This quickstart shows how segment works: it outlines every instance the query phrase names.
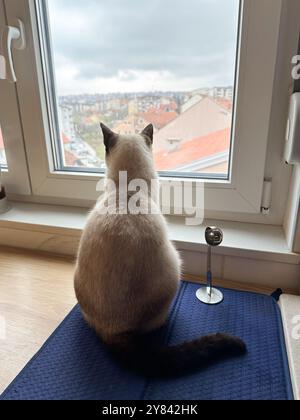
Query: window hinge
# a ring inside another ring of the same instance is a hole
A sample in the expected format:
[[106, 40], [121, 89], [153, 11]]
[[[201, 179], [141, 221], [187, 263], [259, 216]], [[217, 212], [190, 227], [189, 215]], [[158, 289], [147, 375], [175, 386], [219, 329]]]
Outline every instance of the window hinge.
[[262, 214], [267, 215], [270, 213], [271, 204], [272, 184], [272, 180], [265, 179], [264, 182], [263, 188], [262, 199], [261, 210]]

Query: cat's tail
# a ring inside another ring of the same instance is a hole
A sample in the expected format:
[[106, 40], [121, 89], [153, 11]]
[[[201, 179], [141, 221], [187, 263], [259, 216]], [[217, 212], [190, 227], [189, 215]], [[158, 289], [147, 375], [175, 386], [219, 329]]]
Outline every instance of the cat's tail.
[[225, 358], [234, 357], [244, 355], [247, 351], [246, 345], [241, 339], [225, 334], [216, 334], [206, 336], [174, 346], [160, 346], [149, 344], [149, 341], [145, 342], [142, 337], [124, 342], [110, 345], [111, 350], [120, 362], [128, 368], [144, 375], [158, 377], [180, 376], [192, 372], [199, 370]]

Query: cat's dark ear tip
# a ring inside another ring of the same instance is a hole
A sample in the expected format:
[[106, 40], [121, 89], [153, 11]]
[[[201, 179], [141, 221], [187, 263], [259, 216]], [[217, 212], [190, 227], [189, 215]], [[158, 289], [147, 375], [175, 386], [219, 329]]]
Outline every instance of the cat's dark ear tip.
[[154, 127], [152, 123], [150, 123], [145, 129], [145, 131], [150, 132], [152, 132], [153, 134], [154, 130]]
[[151, 140], [151, 144], [153, 141], [154, 129], [153, 124], [150, 124], [143, 130], [142, 135], [147, 137]]
[[115, 133], [108, 127], [103, 123], [101, 121], [100, 126], [102, 130], [103, 135], [106, 136], [111, 136], [109, 137], [115, 136]]
[[109, 151], [115, 144], [117, 139], [117, 135], [109, 128], [104, 124], [101, 121], [100, 125], [102, 130], [104, 143], [107, 151]]
[[104, 131], [108, 129], [108, 128], [104, 123], [100, 122], [100, 126], [103, 132]]

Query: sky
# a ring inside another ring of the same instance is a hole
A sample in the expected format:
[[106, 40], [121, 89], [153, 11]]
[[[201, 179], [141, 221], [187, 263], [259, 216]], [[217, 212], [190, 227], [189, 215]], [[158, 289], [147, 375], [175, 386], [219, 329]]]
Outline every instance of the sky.
[[237, 37], [239, 0], [48, 0], [51, 34], [58, 95], [93, 93], [158, 91], [187, 91], [205, 87], [233, 85], [234, 77]]

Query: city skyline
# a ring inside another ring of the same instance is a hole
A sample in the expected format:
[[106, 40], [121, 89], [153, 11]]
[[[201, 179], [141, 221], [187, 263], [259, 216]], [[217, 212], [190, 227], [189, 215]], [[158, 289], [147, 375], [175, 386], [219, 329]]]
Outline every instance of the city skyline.
[[111, 95], [114, 96], [148, 95], [173, 94], [180, 94], [191, 93], [196, 91], [205, 90], [217, 89], [221, 88], [222, 89], [226, 88], [234, 90], [234, 86], [231, 84], [226, 85], [217, 85], [196, 87], [195, 89], [181, 90], [156, 90], [126, 91], [122, 92], [116, 91], [112, 91], [104, 93], [98, 91], [90, 92], [86, 92], [63, 94], [61, 94], [57, 97], [61, 98], [75, 96], [73, 97], [80, 96], [103, 96], [103, 97]]

